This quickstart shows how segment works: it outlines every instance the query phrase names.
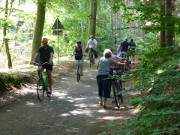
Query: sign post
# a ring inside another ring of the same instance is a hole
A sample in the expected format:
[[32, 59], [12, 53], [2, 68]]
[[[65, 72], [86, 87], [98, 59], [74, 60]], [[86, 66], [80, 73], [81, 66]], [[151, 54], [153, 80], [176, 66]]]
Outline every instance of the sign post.
[[59, 48], [60, 44], [59, 46], [59, 37], [63, 32], [64, 27], [63, 26], [59, 19], [57, 18], [54, 23], [52, 28], [53, 30], [53, 35], [57, 35], [57, 38], [58, 50], [57, 49], [58, 53], [57, 51], [58, 57], [58, 65], [59, 63], [60, 52]]

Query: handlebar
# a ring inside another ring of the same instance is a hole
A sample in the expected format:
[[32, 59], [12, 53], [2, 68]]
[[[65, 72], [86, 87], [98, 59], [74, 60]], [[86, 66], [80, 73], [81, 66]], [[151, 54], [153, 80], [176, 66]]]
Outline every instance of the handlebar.
[[51, 64], [49, 62], [45, 62], [41, 64], [42, 63], [35, 62], [31, 62], [35, 65], [38, 66], [42, 66], [46, 64]]

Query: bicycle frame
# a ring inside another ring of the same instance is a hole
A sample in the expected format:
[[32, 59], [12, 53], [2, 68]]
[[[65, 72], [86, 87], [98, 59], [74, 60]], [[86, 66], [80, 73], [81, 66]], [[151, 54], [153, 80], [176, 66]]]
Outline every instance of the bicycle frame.
[[81, 68], [80, 65], [81, 63], [82, 65], [81, 61], [82, 63], [82, 60], [76, 60], [76, 70], [77, 82], [79, 82], [80, 78], [81, 74], [80, 76], [80, 69], [81, 71], [80, 67]]
[[94, 64], [94, 56], [92, 48], [90, 48], [89, 53], [89, 57], [90, 66], [91, 68], [92, 64]]
[[37, 89], [37, 96], [40, 102], [41, 101], [44, 99], [44, 94], [46, 91], [47, 96], [50, 97], [47, 92], [48, 92], [48, 76], [47, 72], [42, 66], [45, 64], [50, 64], [46, 62], [42, 64], [37, 63], [33, 63], [38, 66], [38, 71], [37, 69], [38, 74]]
[[[48, 78], [47, 71], [44, 71], [45, 70], [41, 68], [42, 69], [38, 69], [39, 80], [42, 81], [43, 87], [44, 90], [47, 91], [48, 91]], [[42, 70], [43, 70], [43, 71], [42, 71]]]

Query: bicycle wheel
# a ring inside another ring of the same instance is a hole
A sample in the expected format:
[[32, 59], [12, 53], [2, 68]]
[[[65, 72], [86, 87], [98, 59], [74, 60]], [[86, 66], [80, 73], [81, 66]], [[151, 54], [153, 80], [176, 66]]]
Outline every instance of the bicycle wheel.
[[43, 80], [41, 79], [39, 79], [37, 83], [37, 96], [39, 101], [42, 101], [44, 98], [44, 93], [45, 91], [43, 85]]
[[90, 66], [91, 68], [94, 63], [93, 53], [91, 51], [89, 54]]
[[120, 86], [117, 81], [115, 81], [113, 87], [113, 92], [115, 100], [116, 105], [118, 108], [119, 110], [120, 106], [120, 105], [123, 100], [122, 98], [122, 94], [117, 93], [120, 91]]
[[77, 73], [76, 71], [77, 78], [77, 82], [79, 82], [80, 78], [80, 73], [79, 64], [77, 67]]

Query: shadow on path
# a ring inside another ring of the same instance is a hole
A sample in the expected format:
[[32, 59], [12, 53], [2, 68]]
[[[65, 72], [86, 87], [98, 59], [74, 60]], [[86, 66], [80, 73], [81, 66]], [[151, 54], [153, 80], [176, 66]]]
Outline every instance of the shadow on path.
[[[109, 102], [109, 109], [106, 110], [98, 105], [97, 89], [96, 78], [96, 71], [94, 67], [94, 69], [86, 68], [82, 77], [79, 83], [76, 82], [75, 75], [73, 71], [69, 71], [62, 76], [58, 76], [56, 73], [56, 80], [54, 80], [53, 90], [53, 94], [50, 99], [46, 97], [44, 101], [40, 102], [37, 100], [35, 87], [30, 87], [25, 89], [24, 91], [29, 91], [29, 94], [20, 98], [15, 102], [1, 108], [0, 113], [0, 135], [63, 135], [95, 135], [103, 131], [107, 130], [107, 125], [109, 121], [118, 121], [127, 119], [131, 118], [135, 115], [133, 107], [127, 105], [127, 99], [120, 110], [115, 109], [110, 99]], [[129, 95], [124, 95], [128, 97]], [[130, 94], [131, 97], [131, 93], [127, 93]]]

